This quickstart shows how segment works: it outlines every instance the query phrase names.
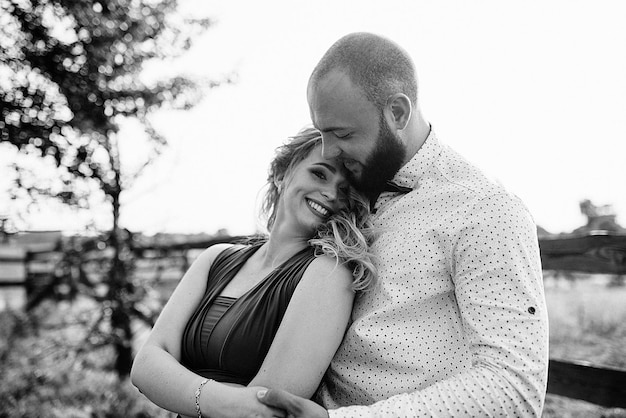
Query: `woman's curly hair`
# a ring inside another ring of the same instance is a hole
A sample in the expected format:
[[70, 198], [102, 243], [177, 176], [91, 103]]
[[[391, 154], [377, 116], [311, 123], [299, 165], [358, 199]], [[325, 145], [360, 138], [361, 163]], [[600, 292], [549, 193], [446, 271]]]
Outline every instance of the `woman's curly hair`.
[[[370, 249], [375, 233], [370, 221], [369, 201], [351, 187], [347, 206], [333, 215], [317, 228], [316, 234], [309, 242], [315, 249], [316, 255], [326, 254], [336, 259], [338, 263], [345, 264], [353, 273], [353, 291], [365, 290], [371, 287], [376, 277], [376, 271]], [[304, 160], [314, 148], [322, 144], [322, 138], [319, 131], [311, 127], [306, 127], [276, 150], [276, 155], [270, 166], [268, 176], [268, 189], [263, 200], [262, 210], [267, 217], [267, 228], [270, 232], [275, 222], [277, 206], [281, 192], [279, 185], [287, 178], [297, 164]]]

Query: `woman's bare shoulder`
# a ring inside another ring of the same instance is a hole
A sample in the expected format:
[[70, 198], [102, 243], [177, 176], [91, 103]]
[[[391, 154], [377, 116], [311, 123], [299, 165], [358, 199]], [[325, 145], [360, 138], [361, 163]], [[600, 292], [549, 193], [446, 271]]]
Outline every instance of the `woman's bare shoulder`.
[[196, 262], [203, 264], [211, 264], [218, 255], [227, 249], [235, 246], [235, 244], [229, 243], [219, 243], [210, 246], [203, 250], [201, 254], [197, 257]]
[[319, 255], [313, 260], [305, 272], [303, 278], [305, 280], [327, 281], [343, 287], [346, 283], [351, 284], [353, 279], [352, 274], [348, 267], [344, 264], [340, 263], [337, 259], [328, 255]]

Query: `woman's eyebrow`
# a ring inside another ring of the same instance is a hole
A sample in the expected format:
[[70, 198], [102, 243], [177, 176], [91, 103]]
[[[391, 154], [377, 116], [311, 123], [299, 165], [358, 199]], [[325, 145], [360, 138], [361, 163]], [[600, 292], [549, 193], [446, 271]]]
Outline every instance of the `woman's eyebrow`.
[[316, 162], [318, 163], [314, 163], [314, 165], [319, 165], [324, 167], [331, 171], [332, 173], [336, 173], [337, 171], [337, 170], [333, 165], [323, 162]]

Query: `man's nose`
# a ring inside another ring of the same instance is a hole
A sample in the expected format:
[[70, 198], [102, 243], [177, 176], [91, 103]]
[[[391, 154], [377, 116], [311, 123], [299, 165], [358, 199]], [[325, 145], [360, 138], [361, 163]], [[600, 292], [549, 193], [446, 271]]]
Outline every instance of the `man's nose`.
[[341, 151], [337, 145], [337, 143], [327, 135], [322, 137], [322, 154], [323, 158], [328, 159], [333, 159], [338, 157], [341, 153]]

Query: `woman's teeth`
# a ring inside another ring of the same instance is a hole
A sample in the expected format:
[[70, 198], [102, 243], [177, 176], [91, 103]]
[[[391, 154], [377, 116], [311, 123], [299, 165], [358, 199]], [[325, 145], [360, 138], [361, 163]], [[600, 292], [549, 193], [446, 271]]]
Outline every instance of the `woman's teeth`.
[[312, 201], [308, 200], [307, 201], [308, 205], [323, 216], [327, 216], [329, 215], [329, 211], [327, 209], [320, 205]]

